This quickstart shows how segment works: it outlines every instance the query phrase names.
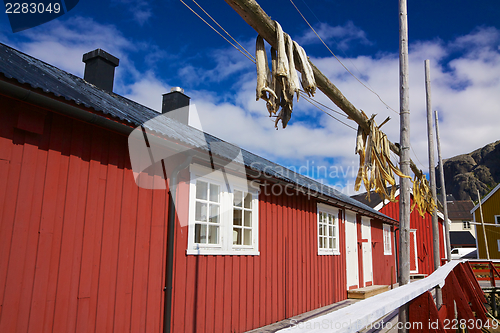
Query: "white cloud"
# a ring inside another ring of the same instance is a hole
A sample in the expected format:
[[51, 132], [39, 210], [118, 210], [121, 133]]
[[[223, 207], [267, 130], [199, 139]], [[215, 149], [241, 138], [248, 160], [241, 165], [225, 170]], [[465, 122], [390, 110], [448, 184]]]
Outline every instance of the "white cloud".
[[[318, 23], [314, 28], [320, 37], [328, 44], [335, 43], [338, 49], [345, 51], [354, 43], [359, 43], [363, 45], [373, 45], [368, 39], [365, 32], [355, 25], [352, 21], [348, 21], [342, 26], [332, 26], [327, 23]], [[297, 38], [296, 37], [297, 42], [303, 45], [316, 44], [322, 43], [313, 31], [308, 29], [305, 34]]]
[[[303, 99], [296, 103], [291, 121], [286, 129], [275, 130], [273, 120], [269, 118], [263, 101], [255, 102], [255, 66], [236, 50], [225, 48], [204, 54], [211, 61], [209, 66], [201, 67], [188, 62], [179, 72], [181, 81], [175, 85], [195, 87], [199, 90], [186, 89], [186, 93], [196, 105], [205, 131], [272, 160], [296, 167], [314, 162], [318, 165], [342, 166], [344, 172], [358, 163], [358, 156], [354, 154], [355, 132], [311, 106]], [[440, 112], [441, 139], [444, 158], [466, 153], [498, 139], [500, 93], [500, 32], [493, 28], [481, 28], [450, 42], [437, 40], [410, 43], [410, 99], [412, 147], [418, 158], [412, 157], [420, 168], [427, 170], [427, 137], [424, 74], [424, 59], [431, 59], [432, 106]], [[132, 60], [139, 61], [137, 55], [133, 57], [138, 43], [125, 38], [114, 26], [104, 25], [85, 18], [70, 21], [55, 21], [25, 32], [21, 39], [10, 43], [27, 53], [80, 76], [83, 72], [82, 54], [105, 44], [107, 51], [119, 57], [121, 62], [117, 76], [116, 90], [124, 96], [157, 110], [161, 109], [161, 95], [169, 90], [169, 83], [159, 78], [161, 74], [155, 71], [139, 71]], [[393, 142], [399, 142], [399, 115], [388, 109], [378, 98], [359, 83], [333, 57], [319, 58], [310, 55], [312, 60], [355, 106], [369, 114], [376, 113], [379, 123], [389, 116], [393, 119], [382, 128]], [[397, 54], [380, 53], [374, 56], [362, 56], [340, 59], [388, 104], [399, 112], [399, 62]], [[315, 97], [318, 101], [339, 110], [326, 96], [319, 91]], [[356, 32], [346, 37], [362, 42], [366, 39], [365, 33]], [[332, 37], [343, 38], [342, 29], [338, 31], [325, 27]], [[344, 185], [346, 180], [339, 177], [328, 181]], [[95, 33], [82, 32], [84, 25], [88, 29], [91, 24]], [[253, 53], [252, 40], [244, 45]], [[347, 178], [352, 183], [354, 177], [351, 172]], [[354, 122], [345, 120], [354, 126]]]
[[145, 24], [153, 15], [153, 11], [151, 7], [151, 2], [147, 1], [137, 0], [113, 0], [113, 3], [122, 5], [126, 7], [132, 16], [133, 20], [137, 22], [141, 26]]
[[84, 64], [82, 61], [83, 54], [97, 48], [101, 48], [119, 58], [121, 67], [127, 67], [128, 57], [128, 52], [134, 51], [135, 47], [134, 44], [112, 25], [101, 24], [89, 18], [83, 17], [71, 17], [71, 19], [65, 20], [55, 20], [43, 25], [27, 30], [16, 35], [10, 42], [13, 46], [30, 55], [79, 76], [83, 75]]

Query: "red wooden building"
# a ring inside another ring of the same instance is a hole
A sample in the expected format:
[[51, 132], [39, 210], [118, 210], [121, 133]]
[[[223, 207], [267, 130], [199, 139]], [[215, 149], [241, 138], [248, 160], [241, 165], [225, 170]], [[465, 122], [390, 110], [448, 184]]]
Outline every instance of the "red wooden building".
[[[410, 274], [423, 274], [427, 275], [431, 274], [434, 270], [433, 238], [432, 223], [432, 215], [426, 212], [423, 218], [416, 208], [410, 213]], [[384, 201], [374, 192], [371, 195], [371, 201], [366, 200], [366, 192], [352, 197], [366, 204], [378, 211], [395, 219], [399, 219], [399, 188], [396, 191], [396, 202]], [[440, 256], [441, 261], [446, 258], [444, 225], [443, 224], [444, 216], [438, 211]], [[397, 229], [395, 234], [397, 247], [399, 245], [399, 230]], [[413, 205], [413, 195], [411, 195], [411, 202]]]
[[[263, 326], [346, 298], [348, 289], [374, 284], [389, 284], [395, 260], [393, 236], [395, 220], [328, 187], [168, 117], [163, 117], [162, 122], [148, 125], [159, 113], [112, 92], [114, 68], [119, 60], [99, 49], [85, 55], [86, 71], [84, 80], [0, 43], [0, 332], [220, 332], [241, 332]], [[190, 150], [189, 164], [182, 155], [173, 156], [175, 170], [166, 170], [179, 180], [175, 190], [175, 212], [163, 176], [152, 169], [162, 165], [158, 163], [138, 175], [129, 156], [129, 133], [142, 124], [149, 148], [160, 142], [168, 155]], [[164, 112], [189, 101], [181, 92], [164, 95]], [[240, 169], [214, 170], [214, 165], [227, 165], [237, 155], [241, 157]], [[166, 290], [170, 274], [172, 279], [171, 313]], [[168, 228], [173, 224], [176, 230], [169, 239]], [[169, 215], [176, 222], [169, 225]]]

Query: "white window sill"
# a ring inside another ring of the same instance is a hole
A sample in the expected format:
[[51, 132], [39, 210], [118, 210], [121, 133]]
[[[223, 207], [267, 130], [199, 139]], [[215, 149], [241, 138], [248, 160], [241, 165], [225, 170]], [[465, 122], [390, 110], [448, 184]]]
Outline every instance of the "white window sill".
[[392, 255], [392, 252], [384, 252], [384, 255]]
[[318, 255], [340, 255], [340, 252], [338, 251], [324, 251], [320, 250], [319, 252], [318, 250]]
[[189, 255], [249, 255], [256, 256], [260, 255], [260, 252], [255, 250], [242, 250], [224, 251], [215, 249], [205, 248], [202, 248], [198, 249], [190, 249], [186, 250], [186, 254]]

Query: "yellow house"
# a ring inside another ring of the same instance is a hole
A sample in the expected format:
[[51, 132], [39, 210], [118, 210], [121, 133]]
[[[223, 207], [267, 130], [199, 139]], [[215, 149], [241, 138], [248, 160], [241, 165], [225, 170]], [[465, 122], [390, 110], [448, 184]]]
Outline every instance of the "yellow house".
[[[500, 259], [500, 183], [495, 188], [486, 195], [481, 201], [482, 210], [485, 227], [490, 259]], [[481, 223], [480, 205], [478, 203], [471, 211], [471, 212], [476, 223], [476, 239], [478, 250], [478, 258], [482, 259], [486, 259], [487, 257], [484, 232]]]

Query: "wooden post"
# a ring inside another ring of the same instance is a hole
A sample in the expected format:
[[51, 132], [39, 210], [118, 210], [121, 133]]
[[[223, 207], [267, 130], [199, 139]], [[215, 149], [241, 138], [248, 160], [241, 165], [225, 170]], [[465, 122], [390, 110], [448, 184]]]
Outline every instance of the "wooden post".
[[[399, 26], [400, 30], [399, 51], [400, 83], [400, 168], [403, 174], [408, 175], [410, 171], [410, 125], [409, 92], [408, 35], [407, 10], [407, 4], [406, 0], [399, 0]], [[409, 283], [410, 263], [410, 247], [409, 240], [410, 218], [410, 179], [406, 178], [400, 177], [400, 279], [400, 286]], [[404, 327], [409, 317], [409, 304], [405, 304], [399, 308], [399, 320]], [[405, 328], [401, 328], [399, 332], [407, 332]]]
[[[430, 71], [430, 60], [424, 60], [425, 74], [426, 99], [427, 111], [427, 121], [428, 143], [429, 167], [429, 180], [433, 199], [437, 203], [436, 179], [435, 174], [434, 146], [433, 129], [432, 123], [433, 117], [432, 118], [431, 96]], [[440, 266], [439, 236], [439, 229], [437, 212], [437, 208], [434, 208], [432, 219], [433, 243], [434, 265], [434, 269], [437, 270]]]
[[445, 241], [447, 261], [451, 261], [451, 252], [450, 231], [450, 227], [448, 221], [448, 213], [446, 195], [446, 191], [444, 173], [444, 169], [441, 154], [439, 127], [438, 113], [439, 112], [435, 111], [435, 120], [436, 134], [438, 153], [438, 159], [439, 165], [441, 186], [444, 215], [445, 237]]
[[[433, 200], [437, 203], [436, 179], [435, 174], [434, 145], [432, 119], [431, 94], [430, 71], [430, 60], [424, 60], [425, 78], [426, 97], [427, 115], [428, 148], [429, 162], [429, 179]], [[434, 270], [436, 270], [440, 267], [439, 228], [437, 212], [437, 208], [434, 208], [432, 216], [433, 247], [434, 265]], [[438, 285], [436, 288], [436, 304], [439, 309], [442, 304], [442, 295], [441, 290]]]
[[[245, 21], [248, 24], [252, 27], [272, 46], [276, 48], [276, 33], [274, 21], [267, 15], [255, 0], [225, 0]], [[368, 122], [363, 116], [329, 79], [310, 61], [318, 88], [335, 104], [353, 120], [366, 131], [369, 132], [369, 126]], [[409, 158], [411, 169], [417, 176], [422, 176], [422, 172], [417, 167], [413, 161]], [[400, 148], [393, 143], [389, 142], [390, 148], [395, 154], [400, 155]], [[409, 171], [404, 174], [409, 175]]]
[[[481, 197], [479, 191], [477, 190], [479, 201], [480, 212], [481, 222], [482, 225], [484, 238], [486, 251], [487, 256], [487, 260], [490, 260], [490, 258], [488, 244], [486, 232], [484, 222], [482, 210]], [[479, 249], [477, 250], [479, 251]], [[477, 253], [479, 254], [479, 252]]]

